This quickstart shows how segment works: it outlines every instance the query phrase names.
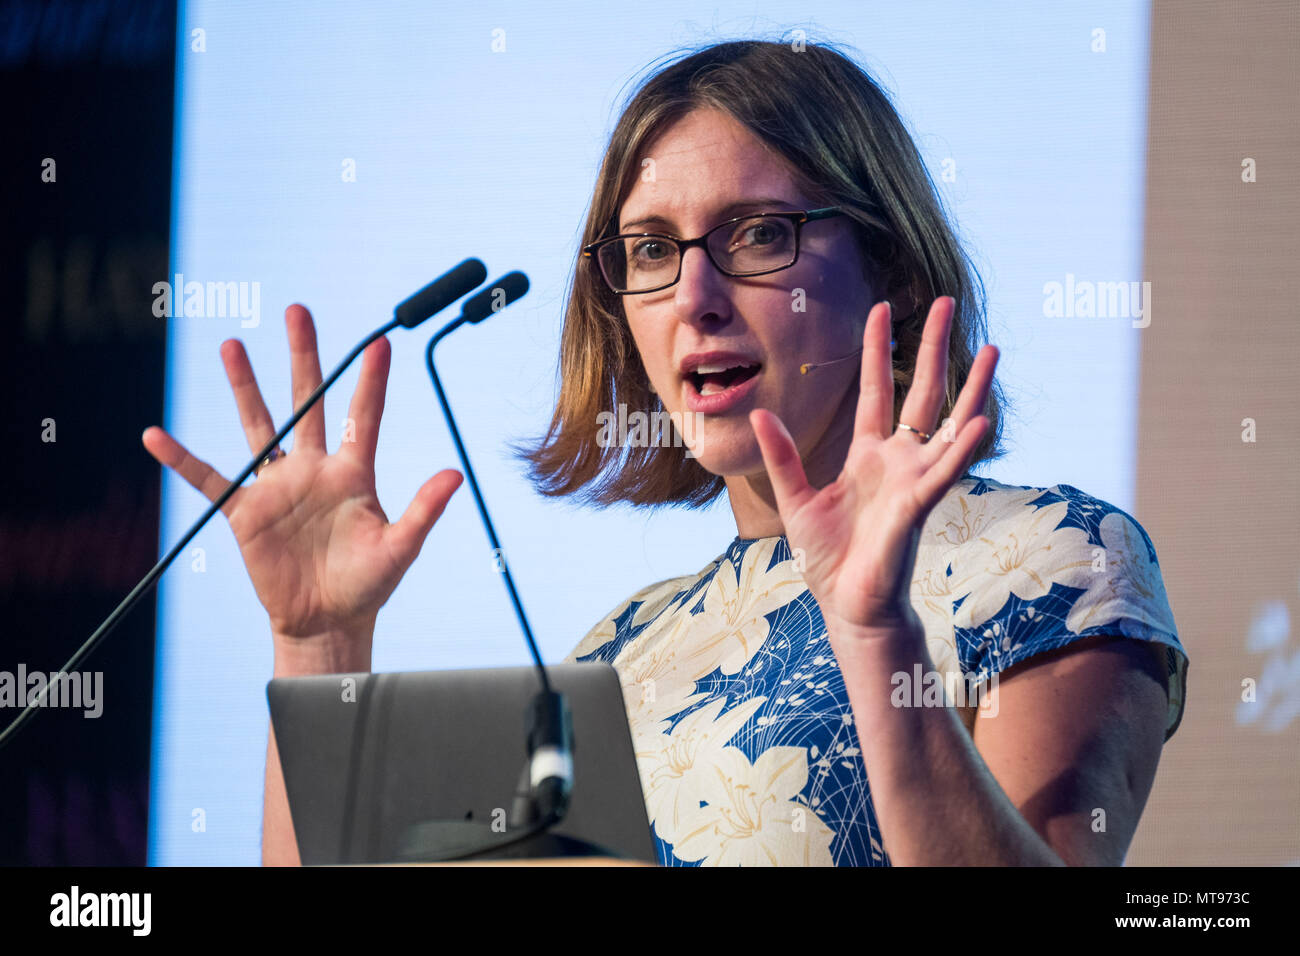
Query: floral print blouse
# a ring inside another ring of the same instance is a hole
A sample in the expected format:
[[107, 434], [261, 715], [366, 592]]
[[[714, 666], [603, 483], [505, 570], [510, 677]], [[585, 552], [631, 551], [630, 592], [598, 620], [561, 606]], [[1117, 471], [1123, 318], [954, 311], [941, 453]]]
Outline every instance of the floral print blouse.
[[[699, 573], [662, 581], [631, 595], [591, 630], [565, 661], [607, 661], [620, 675], [649, 818], [662, 865], [890, 865], [873, 809], [850, 703], [817, 603], [807, 589], [784, 536], [736, 540]], [[1182, 718], [1187, 667], [1151, 540], [1132, 516], [1071, 486], [1021, 487], [966, 475], [940, 501], [923, 527], [911, 588], [911, 602], [924, 625], [929, 655], [949, 687], [969, 687], [1027, 658], [1094, 635], [1116, 635], [1148, 643], [1168, 673], [1167, 741]]]

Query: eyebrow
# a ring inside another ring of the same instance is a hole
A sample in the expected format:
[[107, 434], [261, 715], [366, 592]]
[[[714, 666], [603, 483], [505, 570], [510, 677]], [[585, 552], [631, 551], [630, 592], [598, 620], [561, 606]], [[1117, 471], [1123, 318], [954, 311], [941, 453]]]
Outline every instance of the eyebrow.
[[[775, 207], [787, 207], [776, 211], [793, 211], [797, 205], [785, 199], [771, 198], [760, 198], [732, 202], [718, 211], [718, 222], [723, 222], [738, 215], [759, 210], [769, 210]], [[671, 221], [663, 216], [652, 215], [621, 224], [617, 229], [620, 234], [636, 227], [654, 225], [671, 226]]]

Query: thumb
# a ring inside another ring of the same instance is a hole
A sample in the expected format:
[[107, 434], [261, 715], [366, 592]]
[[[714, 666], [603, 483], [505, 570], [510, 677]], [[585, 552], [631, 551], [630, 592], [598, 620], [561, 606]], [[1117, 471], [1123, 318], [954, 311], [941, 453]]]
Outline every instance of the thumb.
[[435, 523], [441, 516], [451, 496], [463, 481], [463, 475], [452, 469], [445, 469], [423, 484], [398, 522], [390, 525], [386, 532], [391, 547], [408, 566], [417, 557], [427, 536]]

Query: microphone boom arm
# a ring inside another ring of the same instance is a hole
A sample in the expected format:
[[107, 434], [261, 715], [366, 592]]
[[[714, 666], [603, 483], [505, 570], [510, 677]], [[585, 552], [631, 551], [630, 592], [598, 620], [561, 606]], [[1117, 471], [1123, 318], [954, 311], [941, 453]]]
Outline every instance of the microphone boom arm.
[[471, 490], [494, 555], [503, 578], [525, 639], [537, 668], [543, 691], [550, 694], [551, 687], [531, 630], [510, 572], [509, 567], [489, 515], [478, 483], [452, 413], [436, 368], [434, 353], [437, 343], [469, 319], [462, 315], [448, 323], [433, 336], [426, 349], [426, 364], [441, 408], [458, 455], [465, 470], [465, 476]]

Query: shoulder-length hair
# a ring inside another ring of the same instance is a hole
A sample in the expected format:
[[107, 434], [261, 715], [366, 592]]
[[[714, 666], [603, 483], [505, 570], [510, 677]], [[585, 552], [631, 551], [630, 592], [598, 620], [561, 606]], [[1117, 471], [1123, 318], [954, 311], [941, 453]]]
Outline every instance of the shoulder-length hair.
[[[802, 190], [820, 206], [841, 206], [851, 219], [868, 274], [882, 284], [895, 308], [894, 337], [895, 423], [911, 382], [925, 318], [935, 298], [951, 294], [958, 304], [951, 328], [947, 391], [940, 421], [948, 417], [985, 335], [983, 286], [959, 243], [914, 142], [886, 95], [863, 69], [831, 46], [754, 41], [721, 42], [667, 63], [636, 90], [614, 129], [602, 162], [583, 233], [582, 246], [614, 233], [620, 208], [641, 173], [642, 151], [659, 133], [697, 107], [714, 108], [728, 113], [786, 161]], [[680, 442], [639, 442], [650, 447], [625, 447], [600, 440], [602, 413], [617, 414], [618, 408], [662, 413], [663, 405], [652, 390], [618, 297], [610, 293], [592, 259], [579, 256], [570, 282], [559, 360], [560, 390], [547, 434], [516, 446], [516, 454], [530, 464], [530, 478], [541, 493], [602, 505], [706, 505], [725, 489], [724, 479], [704, 469]], [[992, 424], [972, 458], [971, 465], [1000, 456], [1002, 391], [995, 385], [983, 412]]]

